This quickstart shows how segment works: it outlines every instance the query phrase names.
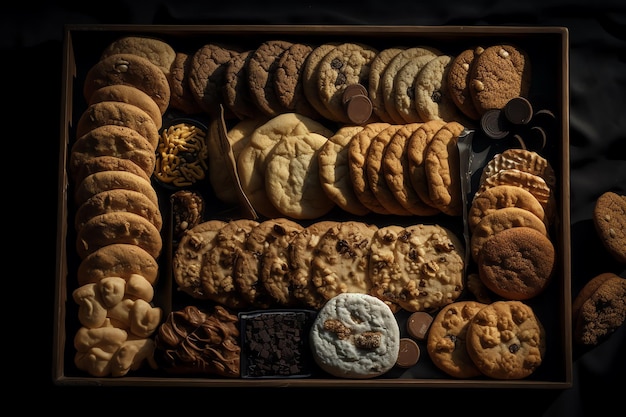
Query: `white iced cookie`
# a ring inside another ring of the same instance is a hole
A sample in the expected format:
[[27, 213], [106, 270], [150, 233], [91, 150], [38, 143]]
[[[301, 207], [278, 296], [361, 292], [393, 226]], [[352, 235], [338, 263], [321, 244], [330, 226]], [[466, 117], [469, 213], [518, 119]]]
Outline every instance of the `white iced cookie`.
[[392, 311], [383, 301], [371, 295], [359, 293], [342, 293], [328, 300], [319, 311], [310, 333], [310, 345], [316, 362], [323, 370], [336, 377], [345, 378], [363, 379], [377, 377], [389, 371], [394, 365], [398, 357], [400, 334], [399, 327]]

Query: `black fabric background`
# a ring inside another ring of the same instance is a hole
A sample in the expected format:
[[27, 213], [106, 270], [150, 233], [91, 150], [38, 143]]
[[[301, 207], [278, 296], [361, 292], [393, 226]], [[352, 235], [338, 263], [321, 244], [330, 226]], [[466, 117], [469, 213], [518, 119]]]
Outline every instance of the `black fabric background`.
[[592, 349], [574, 349], [574, 386], [569, 390], [369, 389], [240, 389], [54, 387], [51, 377], [52, 317], [56, 254], [57, 189], [63, 29], [65, 24], [285, 24], [416, 25], [514, 25], [563, 26], [570, 29], [570, 106], [572, 293], [576, 294], [583, 284], [598, 273], [610, 271], [626, 277], [625, 267], [609, 258], [593, 230], [591, 215], [595, 199], [605, 191], [626, 192], [626, 3], [620, 0], [533, 0], [513, 2], [482, 0], [419, 1], [363, 0], [357, 4], [334, 1], [182, 1], [112, 0], [105, 2], [56, 1], [45, 4], [19, 0], [4, 8], [0, 16], [4, 136], [2, 134], [5, 185], [5, 247], [11, 247], [5, 258], [5, 321], [7, 329], [3, 333], [3, 367], [10, 401], [22, 412], [44, 409], [65, 414], [93, 415], [120, 413], [152, 413], [167, 409], [174, 414], [257, 413], [288, 414], [311, 413], [388, 414], [405, 410], [411, 414], [464, 415], [469, 412], [479, 415], [570, 416], [606, 415], [623, 410], [626, 327], [622, 326], [609, 340]]

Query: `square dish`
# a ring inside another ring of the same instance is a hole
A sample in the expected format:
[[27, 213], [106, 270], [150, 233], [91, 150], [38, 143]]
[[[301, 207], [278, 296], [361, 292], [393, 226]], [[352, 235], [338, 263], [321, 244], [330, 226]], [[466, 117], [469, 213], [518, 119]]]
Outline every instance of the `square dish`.
[[[382, 49], [398, 45], [429, 45], [452, 54], [477, 44], [496, 44], [502, 42], [513, 42], [520, 45], [531, 54], [533, 65], [533, 88], [541, 93], [541, 105], [555, 112], [558, 123], [555, 137], [546, 145], [545, 154], [557, 173], [557, 220], [553, 238], [558, 254], [557, 270], [550, 288], [537, 302], [537, 308], [546, 319], [548, 349], [544, 366], [535, 374], [523, 380], [505, 381], [486, 379], [459, 380], [450, 378], [437, 371], [425, 354], [417, 365], [409, 369], [395, 370], [382, 378], [364, 381], [323, 378], [289, 378], [290, 386], [376, 387], [499, 387], [568, 388], [572, 382], [569, 221], [569, 121], [568, 34], [565, 28], [539, 27], [507, 27], [333, 26], [67, 26], [65, 34], [64, 53], [61, 146], [59, 158], [59, 206], [57, 274], [56, 279], [56, 326], [54, 336], [54, 382], [60, 385], [118, 385], [269, 386], [284, 385], [284, 381], [273, 379], [230, 379], [206, 377], [172, 377], [150, 369], [119, 378], [90, 377], [75, 368], [73, 338], [78, 326], [77, 307], [70, 296], [76, 285], [77, 254], [74, 249], [76, 233], [72, 225], [75, 210], [67, 169], [70, 149], [75, 138], [76, 124], [86, 107], [81, 89], [87, 72], [99, 58], [101, 52], [113, 39], [130, 34], [144, 34], [165, 39], [175, 47], [190, 50], [217, 39], [232, 44], [251, 48], [264, 40], [281, 39], [304, 41], [314, 44], [330, 42], [358, 42]], [[171, 256], [162, 256], [160, 268], [163, 272], [155, 289], [154, 303], [167, 313], [181, 307], [186, 301], [176, 289], [171, 276]], [[464, 227], [457, 220], [441, 219], [458, 233]], [[164, 239], [164, 253], [172, 253], [172, 235]], [[209, 215], [224, 208], [210, 203], [207, 209]], [[406, 327], [406, 315], [398, 314], [398, 322], [401, 329]], [[163, 208], [165, 216], [171, 214], [165, 203]], [[416, 218], [407, 221], [418, 222], [423, 219]], [[381, 219], [368, 218], [374, 223]]]

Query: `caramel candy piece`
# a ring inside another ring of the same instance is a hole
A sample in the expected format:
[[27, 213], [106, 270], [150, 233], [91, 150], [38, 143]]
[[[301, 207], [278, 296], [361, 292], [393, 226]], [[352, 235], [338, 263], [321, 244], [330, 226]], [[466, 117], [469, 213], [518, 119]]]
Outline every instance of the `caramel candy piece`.
[[403, 368], [409, 368], [416, 364], [419, 360], [420, 356], [420, 349], [417, 343], [413, 340], [409, 338], [400, 338], [399, 352], [398, 357], [396, 361], [396, 366]]
[[431, 324], [434, 318], [429, 314], [425, 312], [415, 312], [407, 319], [407, 330], [410, 336], [418, 340], [424, 340]]

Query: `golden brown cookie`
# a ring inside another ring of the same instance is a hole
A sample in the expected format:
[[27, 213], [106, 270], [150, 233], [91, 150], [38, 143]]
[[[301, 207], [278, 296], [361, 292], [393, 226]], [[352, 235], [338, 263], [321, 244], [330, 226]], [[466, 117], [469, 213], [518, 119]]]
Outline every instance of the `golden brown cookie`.
[[397, 225], [389, 225], [379, 227], [371, 238], [370, 249], [369, 276], [372, 286], [370, 294], [374, 295], [390, 305], [398, 306], [393, 296], [389, 297], [386, 296], [387, 283], [391, 281], [399, 280], [401, 272], [395, 258], [396, 257], [395, 246], [398, 239], [402, 232], [404, 232], [404, 227]]
[[510, 99], [521, 96], [526, 97], [530, 88], [531, 78], [531, 65], [529, 56], [522, 48], [511, 44], [499, 44], [486, 47], [482, 53], [476, 56], [471, 67], [469, 79], [469, 89], [472, 100], [476, 109], [480, 115], [491, 109], [503, 109]]
[[386, 48], [378, 52], [378, 53], [370, 65], [370, 72], [368, 86], [368, 96], [372, 103], [372, 109], [374, 113], [381, 121], [392, 124], [396, 122], [386, 110], [385, 106], [382, 81], [384, 72], [394, 57], [407, 48], [402, 46], [394, 47]]
[[426, 55], [413, 58], [403, 65], [396, 75], [394, 81], [393, 93], [392, 97], [395, 102], [395, 108], [398, 114], [403, 120], [406, 123], [422, 122], [424, 121], [418, 112], [415, 93], [415, 86], [419, 74], [426, 64], [436, 56]]
[[504, 380], [521, 379], [528, 377], [536, 371], [543, 362], [546, 350], [546, 334], [542, 324], [531, 307], [520, 301], [505, 300], [493, 302], [477, 312], [467, 326], [466, 341], [466, 348], [470, 357], [478, 369], [487, 377]]
[[465, 123], [463, 115], [453, 101], [450, 94], [447, 79], [450, 66], [454, 57], [450, 55], [441, 54], [426, 63], [416, 77], [415, 84], [415, 104], [419, 115], [422, 121], [437, 120], [443, 120], [447, 122], [457, 121]]
[[606, 249], [614, 259], [621, 263], [626, 263], [626, 196], [618, 194], [614, 192], [609, 191], [600, 195], [596, 201], [594, 208], [592, 217], [595, 229], [602, 243]]
[[149, 60], [138, 55], [121, 53], [107, 56], [92, 66], [86, 74], [83, 86], [83, 94], [86, 101], [91, 101], [91, 97], [96, 90], [105, 86], [122, 84], [136, 87], [147, 94], [155, 101], [163, 115], [169, 106], [169, 102], [171, 93], [168, 80], [164, 72]]
[[140, 36], [134, 35], [132, 36], [123, 36], [111, 42], [102, 52], [100, 58], [102, 59], [115, 54], [132, 54], [140, 56], [147, 59], [163, 71], [164, 74], [168, 74], [175, 59], [175, 49], [168, 43], [165, 40], [150, 36]]
[[573, 339], [578, 344], [589, 346], [596, 345], [605, 340], [626, 321], [626, 280], [614, 273], [606, 272], [597, 275], [587, 282], [574, 299], [572, 306], [573, 330]]
[[78, 207], [94, 195], [104, 191], [115, 189], [123, 189], [135, 191], [142, 193], [147, 196], [154, 205], [159, 205], [157, 193], [150, 182], [141, 177], [126, 171], [101, 171], [87, 176], [77, 187], [75, 191], [75, 201]]
[[89, 106], [96, 103], [110, 101], [121, 102], [139, 107], [152, 118], [158, 130], [162, 125], [162, 115], [158, 106], [154, 100], [143, 91], [131, 85], [118, 84], [105, 86], [94, 91], [88, 104]]
[[151, 285], [155, 286], [159, 275], [159, 266], [154, 257], [137, 245], [127, 244], [113, 244], [102, 247], [90, 254], [84, 259], [80, 263], [77, 270], [77, 276], [78, 286], [82, 286], [89, 283], [97, 283], [102, 279], [108, 277], [120, 277], [128, 280], [132, 275], [137, 274], [143, 276]]
[[543, 292], [551, 281], [556, 264], [555, 249], [548, 236], [532, 228], [523, 226], [509, 228], [497, 233], [483, 243], [479, 252], [478, 263], [479, 277], [486, 287], [496, 294], [506, 299], [515, 300], [526, 300], [535, 297]]
[[536, 152], [517, 148], [509, 148], [493, 156], [483, 169], [479, 182], [481, 183], [485, 182], [487, 178], [494, 175], [501, 170], [510, 169], [515, 169], [537, 175], [544, 179], [547, 185], [554, 190], [556, 186], [556, 175], [551, 165], [547, 159]]
[[340, 43], [336, 42], [332, 42], [319, 45], [310, 52], [305, 61], [302, 76], [303, 91], [309, 103], [314, 107], [318, 114], [318, 117], [313, 117], [316, 119], [323, 118], [331, 120], [333, 116], [321, 100], [319, 93], [318, 84], [319, 66], [324, 56], [334, 49]]
[[141, 177], [147, 181], [151, 181], [150, 176], [138, 165], [130, 159], [127, 159], [114, 156], [102, 155], [104, 156], [93, 156], [85, 157], [79, 166], [77, 167], [78, 171], [73, 174], [73, 179], [76, 186], [87, 176], [94, 173], [104, 171], [127, 171]]
[[247, 69], [248, 83], [252, 99], [256, 106], [268, 117], [273, 117], [290, 111], [282, 105], [278, 97], [274, 80], [275, 74], [281, 54], [292, 46], [292, 42], [277, 39], [262, 42], [254, 51], [247, 65]]
[[193, 115], [202, 113], [202, 107], [196, 101], [191, 90], [189, 80], [189, 76], [193, 54], [185, 52], [177, 51], [171, 66], [170, 71], [167, 75], [171, 93], [170, 98], [170, 108], [183, 112], [184, 114]]
[[477, 312], [487, 305], [476, 301], [457, 301], [443, 307], [434, 318], [429, 328], [427, 338], [427, 351], [431, 359], [436, 366], [447, 374], [456, 378], [474, 378], [482, 375], [481, 371], [475, 366], [466, 349], [466, 336], [468, 324]]

